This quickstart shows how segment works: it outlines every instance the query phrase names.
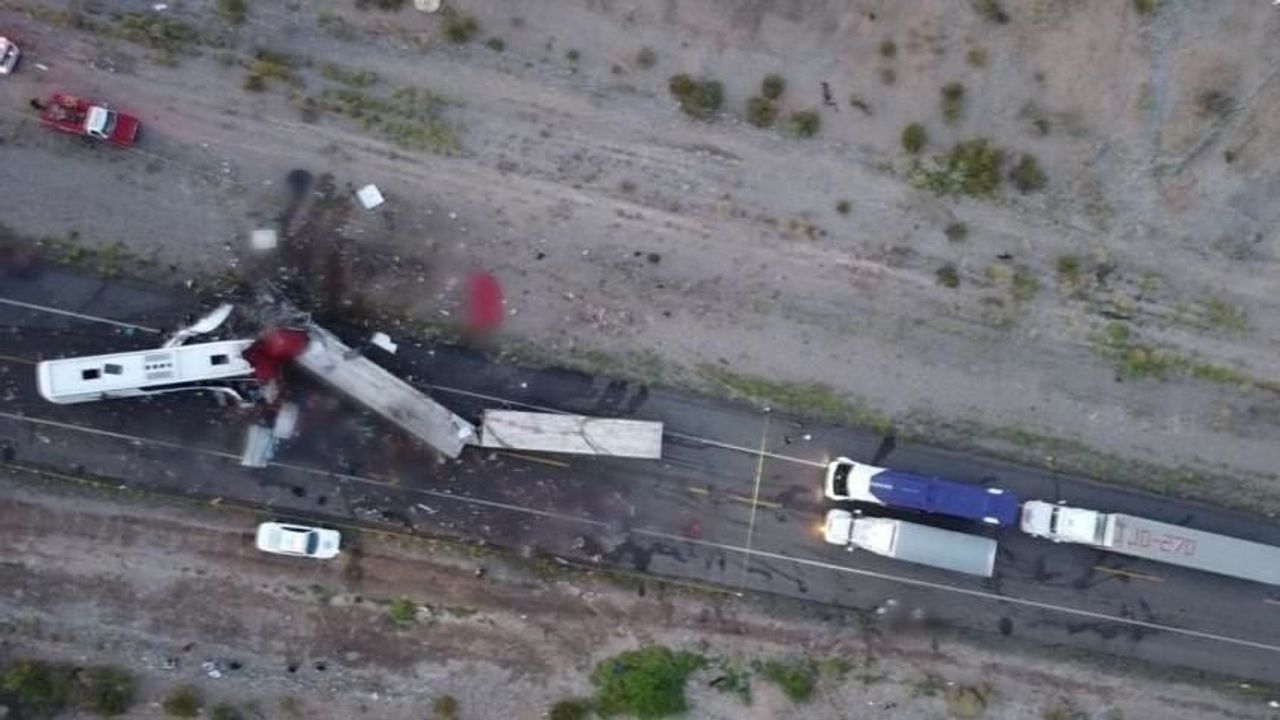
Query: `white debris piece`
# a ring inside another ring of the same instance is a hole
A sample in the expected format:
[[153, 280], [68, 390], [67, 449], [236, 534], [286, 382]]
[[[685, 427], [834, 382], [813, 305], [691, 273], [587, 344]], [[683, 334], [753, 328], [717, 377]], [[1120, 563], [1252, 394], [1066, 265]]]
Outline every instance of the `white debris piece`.
[[414, 0], [414, 7], [418, 10], [427, 13], [434, 13], [440, 10], [442, 4], [442, 0]]
[[663, 424], [659, 422], [590, 417], [575, 415], [486, 409], [482, 414], [481, 447], [650, 459], [661, 459]]
[[250, 239], [250, 245], [252, 250], [259, 251], [265, 251], [275, 249], [278, 244], [278, 238], [277, 231], [273, 229], [256, 229], [251, 232]]
[[372, 210], [383, 204], [386, 200], [377, 186], [373, 184], [368, 184], [358, 190], [356, 194], [363, 207], [368, 210]]
[[240, 461], [242, 467], [261, 468], [267, 467], [275, 452], [276, 440], [271, 428], [255, 424], [248, 427]]
[[276, 439], [285, 440], [292, 439], [296, 434], [299, 411], [299, 407], [296, 403], [288, 402], [282, 404], [276, 416], [272, 429], [272, 434]]
[[382, 349], [391, 354], [395, 354], [398, 348], [398, 344], [392, 341], [388, 334], [379, 331], [374, 333], [370, 339], [371, 344]]

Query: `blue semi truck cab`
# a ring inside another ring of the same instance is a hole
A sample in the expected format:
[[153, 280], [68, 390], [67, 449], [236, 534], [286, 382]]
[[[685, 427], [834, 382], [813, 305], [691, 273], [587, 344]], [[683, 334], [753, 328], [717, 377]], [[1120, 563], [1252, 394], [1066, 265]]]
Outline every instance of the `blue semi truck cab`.
[[860, 502], [964, 518], [998, 526], [1015, 525], [1019, 522], [1019, 503], [1015, 495], [1002, 489], [977, 486], [936, 477], [925, 476], [863, 464], [844, 457], [831, 461], [826, 470], [825, 495], [830, 499]]

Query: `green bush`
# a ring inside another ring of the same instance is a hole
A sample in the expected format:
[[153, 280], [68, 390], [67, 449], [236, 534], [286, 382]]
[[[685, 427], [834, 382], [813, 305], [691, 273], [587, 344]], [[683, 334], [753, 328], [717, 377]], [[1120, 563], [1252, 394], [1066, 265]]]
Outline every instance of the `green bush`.
[[769, 74], [763, 79], [761, 87], [761, 94], [766, 98], [770, 100], [777, 100], [784, 94], [786, 87], [786, 81], [782, 76], [775, 74]]
[[851, 210], [851, 204], [849, 200], [842, 199], [836, 203], [835, 210], [842, 215], [848, 215]]
[[919, 123], [912, 123], [904, 128], [901, 137], [901, 143], [904, 150], [911, 154], [918, 154], [924, 148], [928, 141], [928, 135], [926, 129]]
[[1024, 194], [1044, 189], [1047, 184], [1047, 177], [1034, 156], [1027, 154], [1023, 154], [1018, 162], [1010, 172], [1009, 177], [1017, 189]]
[[69, 702], [73, 684], [71, 672], [66, 668], [32, 660], [21, 660], [6, 668], [0, 680], [0, 689], [13, 695], [22, 710], [33, 717], [50, 717], [64, 709]]
[[994, 196], [1000, 185], [1003, 154], [999, 149], [991, 146], [986, 139], [980, 138], [959, 143], [948, 153], [935, 157], [931, 168], [917, 163], [907, 178], [915, 187], [931, 190], [939, 194], [947, 195]]
[[226, 703], [219, 703], [212, 708], [210, 715], [210, 720], [244, 720], [244, 716], [242, 712], [233, 705]]
[[669, 91], [678, 101], [681, 108], [686, 114], [699, 119], [707, 120], [712, 119], [723, 103], [723, 86], [720, 82], [708, 79], [696, 80], [683, 73], [669, 78]]
[[776, 104], [772, 101], [762, 96], [754, 96], [748, 99], [746, 117], [747, 121], [756, 127], [765, 128], [773, 126], [777, 119], [778, 111]]
[[576, 63], [580, 60], [581, 56], [580, 51], [576, 49], [571, 49], [566, 52], [565, 56], [568, 61], [572, 63]]
[[496, 52], [503, 52], [505, 49], [505, 41], [500, 37], [495, 36], [488, 39], [485, 44], [488, 48]]
[[456, 720], [459, 706], [457, 699], [451, 695], [444, 695], [435, 699], [432, 704], [433, 720]]
[[651, 48], [645, 47], [638, 50], [635, 60], [636, 66], [642, 69], [650, 69], [656, 64], [657, 60], [656, 52]]
[[551, 708], [548, 714], [548, 720], [586, 720], [591, 709], [590, 701], [573, 698], [556, 702]]
[[944, 287], [951, 288], [955, 288], [959, 286], [960, 282], [960, 277], [958, 273], [958, 269], [952, 264], [946, 264], [936, 270], [936, 279], [938, 284]]
[[688, 677], [707, 663], [704, 657], [693, 653], [677, 652], [662, 646], [651, 646], [637, 650], [622, 653], [599, 663], [591, 675], [591, 681], [597, 689], [596, 708], [601, 715], [608, 716], [625, 713], [643, 720], [648, 720], [680, 714], [688, 710], [685, 688]]
[[963, 113], [964, 107], [964, 86], [958, 82], [949, 82], [941, 88], [943, 118], [949, 125], [958, 121]]
[[896, 56], [897, 50], [896, 43], [890, 39], [886, 39], [881, 42], [879, 49], [880, 55], [885, 58], [892, 58]]
[[392, 599], [389, 603], [387, 610], [389, 618], [394, 625], [398, 627], [407, 627], [411, 626], [416, 622], [417, 616], [417, 606], [412, 600], [402, 597]]
[[123, 714], [132, 706], [134, 698], [134, 679], [129, 673], [121, 669], [109, 667], [97, 667], [89, 670], [85, 676], [86, 683], [84, 700], [87, 707], [102, 716], [109, 717]]
[[944, 228], [944, 233], [948, 241], [955, 242], [962, 242], [967, 239], [968, 229], [967, 224], [962, 222], [951, 222]]
[[1134, 0], [1134, 6], [1138, 13], [1144, 15], [1148, 15], [1152, 13], [1157, 9], [1160, 0]]
[[756, 668], [760, 675], [778, 685], [793, 702], [804, 703], [811, 700], [819, 675], [816, 663], [808, 659], [789, 662], [772, 660], [756, 664]]
[[1002, 24], [1009, 22], [1010, 18], [999, 1], [1000, 0], [975, 0], [974, 6], [977, 12], [988, 20]]
[[219, 15], [228, 23], [237, 25], [245, 23], [247, 19], [248, 7], [247, 0], [218, 0], [217, 7]]
[[480, 32], [480, 26], [475, 17], [446, 7], [442, 15], [442, 31], [444, 36], [450, 43], [459, 45], [468, 43]]
[[1081, 262], [1078, 256], [1066, 254], [1058, 256], [1056, 263], [1056, 269], [1060, 284], [1067, 286], [1075, 286], [1079, 284], [1081, 279]]
[[174, 717], [187, 718], [195, 717], [199, 714], [201, 703], [199, 696], [195, 688], [190, 685], [182, 685], [172, 689], [162, 702], [162, 707], [167, 714]]
[[988, 65], [989, 59], [988, 51], [984, 48], [980, 47], [970, 48], [966, 55], [966, 60], [972, 67], [979, 68], [984, 68]]
[[879, 75], [881, 82], [887, 85], [892, 85], [896, 80], [896, 71], [890, 67], [884, 67], [879, 70]]
[[805, 138], [814, 136], [818, 133], [821, 127], [821, 117], [816, 111], [810, 110], [794, 112], [791, 116], [790, 121], [790, 129], [796, 136]]

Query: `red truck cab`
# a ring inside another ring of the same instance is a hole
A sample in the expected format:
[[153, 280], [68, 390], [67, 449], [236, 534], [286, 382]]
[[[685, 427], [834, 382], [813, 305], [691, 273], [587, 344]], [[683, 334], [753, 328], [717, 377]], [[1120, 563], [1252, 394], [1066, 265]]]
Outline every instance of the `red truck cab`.
[[141, 123], [136, 117], [114, 110], [103, 104], [69, 95], [59, 93], [53, 95], [41, 105], [40, 121], [50, 128], [63, 132], [103, 140], [125, 147], [133, 146]]

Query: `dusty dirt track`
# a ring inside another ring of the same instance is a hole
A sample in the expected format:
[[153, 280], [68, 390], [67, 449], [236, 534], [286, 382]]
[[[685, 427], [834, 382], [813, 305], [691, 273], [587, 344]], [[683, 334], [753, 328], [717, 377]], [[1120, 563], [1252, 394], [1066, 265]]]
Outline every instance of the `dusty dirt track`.
[[[9, 0], [3, 18], [28, 40], [27, 70], [3, 84], [1, 181], [11, 194], [0, 221], [24, 233], [74, 238], [76, 244], [121, 242], [176, 278], [243, 268], [246, 233], [280, 212], [284, 173], [296, 167], [337, 174], [338, 187], [377, 181], [391, 201], [375, 214], [357, 214], [340, 229], [377, 271], [358, 278], [358, 292], [396, 314], [450, 323], [455, 279], [469, 267], [491, 268], [506, 283], [509, 318], [501, 342], [550, 355], [623, 358], [624, 370], [651, 377], [703, 379], [705, 367], [796, 382], [819, 381], [911, 427], [956, 427], [986, 443], [1000, 426], [1032, 455], [1060, 454], [1027, 439], [1043, 433], [1135, 459], [1234, 475], [1264, 494], [1274, 486], [1277, 356], [1275, 155], [1279, 14], [1265, 2], [1166, 4], [1147, 17], [1125, 2], [1010, 1], [1010, 23], [997, 24], [955, 3], [822, 2], [671, 2], [635, 7], [599, 2], [459, 3], [483, 28], [473, 43], [458, 48], [441, 40], [438, 19], [410, 12], [383, 14], [330, 3], [253, 3], [246, 26], [227, 30], [204, 4], [174, 4], [164, 16], [217, 29], [227, 46], [157, 67], [146, 49], [91, 31], [54, 28], [58, 18], [22, 16], [30, 5]], [[987, 136], [1011, 153], [1035, 153], [1049, 176], [1047, 191], [1023, 196], [1007, 188], [1000, 201], [943, 199], [911, 187], [898, 135], [911, 120], [926, 124], [929, 154], [968, 137]], [[421, 86], [445, 99], [441, 117], [455, 127], [460, 150], [448, 157], [399, 150], [335, 113], [306, 113], [306, 99], [342, 86], [317, 72], [324, 62], [377, 73], [368, 95]], [[61, 88], [107, 96], [144, 117], [144, 155], [89, 149], [37, 129], [24, 113], [28, 96]], [[768, 71], [787, 77], [783, 111], [815, 108], [824, 128], [815, 140], [794, 139], [742, 123], [742, 105]], [[678, 71], [721, 79], [728, 99], [721, 120], [704, 124], [682, 117], [666, 91], [667, 78]], [[1163, 348], [1180, 358], [1167, 379], [1117, 376], [1116, 363], [1097, 351], [1116, 326], [1134, 348]], [[247, 59], [260, 46], [293, 56], [295, 85], [272, 80], [264, 93], [242, 90]], [[940, 120], [939, 87], [952, 80], [965, 84], [965, 110], [954, 125]], [[103, 2], [81, 15], [99, 23], [134, 4]], [[935, 273], [949, 264], [960, 286], [941, 287]], [[956, 221], [968, 226], [964, 240], [949, 240], [943, 229]], [[61, 190], [71, 177], [86, 189], [72, 203]], [[827, 81], [839, 108], [823, 106], [820, 83]], [[654, 52], [651, 69], [635, 59], [645, 46]], [[486, 38], [502, 38], [502, 52], [484, 46]]]

